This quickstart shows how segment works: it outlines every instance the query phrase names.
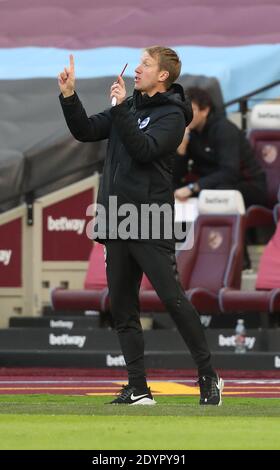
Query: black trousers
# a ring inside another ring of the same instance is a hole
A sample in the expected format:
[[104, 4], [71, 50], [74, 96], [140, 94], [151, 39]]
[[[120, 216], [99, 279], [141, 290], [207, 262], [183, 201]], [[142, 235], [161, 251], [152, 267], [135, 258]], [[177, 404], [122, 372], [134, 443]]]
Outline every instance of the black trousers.
[[106, 268], [113, 319], [127, 367], [129, 379], [145, 376], [144, 359], [144, 338], [140, 321], [139, 296], [139, 290], [143, 272], [147, 275], [159, 297], [172, 317], [192, 356], [198, 368], [198, 375], [207, 375], [213, 371], [211, 364], [211, 357], [199, 316], [192, 304], [188, 301], [178, 280], [178, 276], [175, 255], [175, 250], [153, 243], [138, 241], [129, 241], [115, 240], [106, 242]]

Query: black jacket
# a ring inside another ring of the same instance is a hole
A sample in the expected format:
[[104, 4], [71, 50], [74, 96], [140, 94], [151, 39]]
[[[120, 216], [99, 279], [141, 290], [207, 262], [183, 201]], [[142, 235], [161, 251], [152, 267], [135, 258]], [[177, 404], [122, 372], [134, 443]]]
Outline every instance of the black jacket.
[[[60, 95], [60, 100], [65, 118], [70, 131], [77, 140], [85, 142], [102, 140], [108, 138], [107, 154], [105, 160], [102, 180], [99, 188], [98, 202], [108, 209], [108, 198], [113, 195], [118, 196], [118, 203], [132, 202], [138, 207], [142, 204], [159, 204], [168, 203], [174, 205], [172, 178], [172, 167], [177, 147], [181, 142], [184, 134], [185, 128], [192, 120], [192, 109], [190, 101], [186, 102], [182, 87], [178, 84], [174, 84], [166, 93], [157, 93], [153, 96], [143, 95], [137, 91], [120, 105], [108, 109], [101, 113], [88, 117], [76, 93], [67, 99]], [[109, 238], [107, 233], [105, 238]]]
[[223, 114], [211, 112], [202, 131], [199, 132], [195, 130], [191, 131], [186, 157], [177, 156], [176, 161], [183, 159], [182, 163], [178, 162], [177, 173], [175, 183], [176, 186], [183, 186], [179, 182], [179, 172], [187, 173], [187, 169], [191, 167], [192, 173], [198, 176], [197, 181], [201, 189], [212, 189], [224, 187], [236, 187], [242, 182], [248, 183], [253, 182], [259, 184], [265, 191], [265, 175], [254, 155], [249, 143], [243, 132], [235, 125], [226, 118]]

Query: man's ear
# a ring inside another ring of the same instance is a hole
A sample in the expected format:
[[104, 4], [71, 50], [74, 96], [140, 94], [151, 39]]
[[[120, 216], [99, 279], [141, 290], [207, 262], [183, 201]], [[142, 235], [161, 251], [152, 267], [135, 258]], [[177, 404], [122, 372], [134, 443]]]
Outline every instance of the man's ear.
[[169, 76], [169, 72], [167, 71], [161, 71], [160, 74], [159, 81], [162, 82], [166, 81], [167, 80]]
[[204, 115], [207, 119], [207, 117], [210, 112], [210, 107], [209, 106], [205, 108], [204, 107], [203, 112]]

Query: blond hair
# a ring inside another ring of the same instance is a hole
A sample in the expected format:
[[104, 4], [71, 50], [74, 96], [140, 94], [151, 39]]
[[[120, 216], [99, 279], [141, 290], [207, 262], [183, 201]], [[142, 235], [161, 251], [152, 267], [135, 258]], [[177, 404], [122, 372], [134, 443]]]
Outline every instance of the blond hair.
[[169, 72], [169, 76], [166, 80], [166, 88], [169, 89], [172, 84], [177, 80], [180, 74], [181, 70], [181, 62], [177, 53], [173, 49], [165, 47], [159, 46], [153, 46], [143, 49], [152, 57], [158, 59], [159, 67], [159, 71], [165, 70]]

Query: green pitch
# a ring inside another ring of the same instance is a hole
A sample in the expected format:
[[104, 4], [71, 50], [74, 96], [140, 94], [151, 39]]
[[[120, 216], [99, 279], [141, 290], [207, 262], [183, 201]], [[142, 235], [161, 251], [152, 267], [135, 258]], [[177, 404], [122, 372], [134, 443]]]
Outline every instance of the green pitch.
[[94, 450], [117, 449], [122, 450], [155, 449], [162, 450], [171, 449], [280, 449], [280, 399], [243, 398], [225, 398], [222, 407], [199, 407], [197, 397], [156, 397], [158, 404], [154, 406], [122, 406], [104, 405], [111, 397], [64, 396], [60, 395], [0, 395], [0, 449], [89, 449]]

